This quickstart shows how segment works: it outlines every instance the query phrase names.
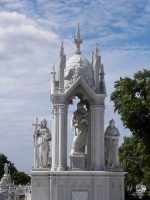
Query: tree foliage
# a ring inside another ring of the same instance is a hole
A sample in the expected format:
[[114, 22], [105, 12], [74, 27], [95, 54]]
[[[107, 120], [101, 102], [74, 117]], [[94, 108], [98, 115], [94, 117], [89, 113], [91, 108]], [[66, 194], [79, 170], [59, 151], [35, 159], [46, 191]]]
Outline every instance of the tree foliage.
[[[135, 199], [135, 195], [134, 197], [133, 194], [136, 190], [136, 185], [140, 183], [143, 183], [150, 191], [150, 179], [149, 175], [150, 169], [150, 154], [147, 154], [146, 150], [145, 149], [142, 145], [141, 139], [134, 136], [130, 136], [132, 137], [124, 137], [124, 141], [120, 147], [119, 148], [119, 155], [120, 165], [124, 170], [124, 171], [128, 172], [125, 176], [125, 186], [126, 196], [126, 200], [130, 199]], [[148, 198], [146, 196], [142, 198], [144, 199]]]
[[134, 78], [132, 79], [128, 77], [122, 78], [121, 77], [119, 81], [116, 81], [114, 87], [115, 87], [115, 91], [111, 94], [111, 101], [114, 101], [115, 113], [117, 110], [120, 115], [121, 115], [121, 119], [125, 128], [129, 128], [132, 133], [139, 138], [141, 138], [141, 142], [142, 142], [146, 149], [145, 149], [150, 155], [150, 101], [150, 70], [143, 69], [145, 70], [141, 71], [138, 71], [138, 72], [134, 74]]
[[15, 171], [12, 176], [12, 182], [13, 180], [16, 185], [21, 184], [26, 184], [30, 182], [31, 180], [31, 178], [23, 172], [21, 172]]

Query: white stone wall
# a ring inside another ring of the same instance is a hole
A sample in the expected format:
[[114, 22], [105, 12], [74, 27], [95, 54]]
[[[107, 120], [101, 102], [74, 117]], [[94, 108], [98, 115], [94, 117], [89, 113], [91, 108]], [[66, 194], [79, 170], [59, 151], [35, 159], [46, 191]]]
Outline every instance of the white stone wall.
[[[90, 200], [124, 200], [124, 178], [125, 172], [105, 172], [107, 171], [99, 172], [91, 172], [93, 171], [85, 172], [87, 171], [81, 172], [63, 172], [41, 172], [35, 171], [37, 172], [31, 172], [32, 184], [32, 200], [61, 200], [59, 199], [68, 200], [76, 200], [76, 198], [80, 196], [81, 197], [77, 199]], [[88, 197], [87, 199], [87, 195], [88, 193]]]

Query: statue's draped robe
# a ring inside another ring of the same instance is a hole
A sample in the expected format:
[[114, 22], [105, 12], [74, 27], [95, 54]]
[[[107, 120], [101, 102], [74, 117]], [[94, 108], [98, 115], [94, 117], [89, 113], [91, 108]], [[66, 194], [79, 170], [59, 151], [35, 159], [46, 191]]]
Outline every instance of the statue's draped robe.
[[51, 137], [51, 134], [49, 129], [47, 128], [39, 128], [37, 131], [37, 149], [36, 147], [37, 151], [37, 167], [47, 167], [48, 165], [49, 154], [50, 150], [49, 141]]
[[118, 143], [120, 135], [119, 130], [114, 126], [112, 127], [108, 126], [105, 133], [105, 158], [107, 161], [109, 166], [107, 167], [119, 167], [119, 163], [118, 148]]
[[[87, 123], [82, 123], [83, 118], [84, 118], [82, 113], [77, 111], [75, 112], [74, 113], [74, 118], [75, 122], [74, 125], [74, 129], [75, 133], [73, 143], [73, 148], [75, 152], [83, 152], [84, 154], [85, 148], [86, 144], [87, 146], [88, 140], [88, 127]], [[84, 120], [86, 120], [85, 118]]]

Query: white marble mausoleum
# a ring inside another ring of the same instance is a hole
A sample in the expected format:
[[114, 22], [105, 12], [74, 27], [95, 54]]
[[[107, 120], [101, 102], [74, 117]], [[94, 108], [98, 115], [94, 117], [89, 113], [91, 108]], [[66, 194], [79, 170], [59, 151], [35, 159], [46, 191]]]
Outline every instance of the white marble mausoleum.
[[[47, 126], [47, 121], [43, 120], [39, 125], [37, 120], [36, 122], [33, 137], [34, 152], [35, 154], [34, 167], [31, 172], [31, 195], [32, 200], [124, 200], [124, 175], [126, 174], [119, 166], [118, 147], [118, 143], [120, 135], [119, 131], [115, 126], [114, 120], [110, 120], [109, 126], [104, 130], [105, 99], [107, 96], [106, 92], [104, 67], [101, 62], [101, 58], [97, 41], [95, 51], [92, 52], [92, 59], [90, 63], [81, 53], [80, 46], [84, 41], [80, 37], [80, 31], [78, 23], [76, 38], [72, 39], [76, 46], [75, 54], [66, 63], [66, 56], [64, 50], [64, 45], [62, 41], [58, 62], [56, 71], [54, 62], [52, 66], [51, 79], [51, 95], [50, 100], [53, 105], [52, 116], [52, 128], [51, 133]], [[75, 97], [79, 97], [80, 101], [77, 106], [77, 110], [72, 114], [71, 129], [74, 133], [72, 149], [69, 156], [67, 153], [68, 106], [72, 104]], [[49, 145], [49, 141], [52, 141], [52, 157], [51, 170], [48, 166], [50, 148]], [[85, 167], [85, 146], [87, 150], [87, 164]], [[68, 155], [70, 161], [69, 168], [67, 165], [67, 161]], [[56, 76], [58, 77], [56, 82]]]

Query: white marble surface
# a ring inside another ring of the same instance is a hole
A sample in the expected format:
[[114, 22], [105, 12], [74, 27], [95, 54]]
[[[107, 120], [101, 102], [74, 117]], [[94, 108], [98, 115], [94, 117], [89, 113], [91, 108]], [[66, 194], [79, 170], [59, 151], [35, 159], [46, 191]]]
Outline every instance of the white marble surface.
[[[81, 172], [74, 171], [70, 171], [48, 172], [40, 172], [33, 171], [31, 172], [32, 180], [32, 200], [41, 200], [41, 196], [43, 200], [54, 200], [67, 199], [72, 200], [72, 192], [74, 191], [78, 192], [79, 191], [85, 192], [86, 190], [88, 193], [88, 200], [124, 200], [124, 178], [125, 172], [117, 172], [97, 171], [99, 172], [93, 171], [79, 171]], [[83, 197], [82, 193], [80, 197]]]
[[88, 200], [88, 191], [72, 191], [72, 200], [80, 200], [78, 199], [83, 200]]

